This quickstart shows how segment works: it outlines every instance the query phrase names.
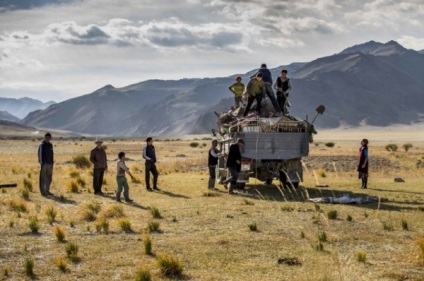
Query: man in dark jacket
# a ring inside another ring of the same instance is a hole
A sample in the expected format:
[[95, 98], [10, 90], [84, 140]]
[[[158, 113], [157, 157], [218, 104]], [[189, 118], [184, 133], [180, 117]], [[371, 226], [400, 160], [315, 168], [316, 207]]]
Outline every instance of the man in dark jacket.
[[107, 159], [106, 152], [102, 146], [103, 142], [100, 138], [97, 138], [95, 142], [96, 146], [91, 150], [90, 156], [90, 160], [93, 164], [94, 167], [93, 172], [93, 184], [94, 194], [98, 195], [102, 195], [103, 193], [101, 189], [102, 187], [104, 174], [107, 169]]
[[241, 169], [241, 152], [240, 150], [244, 145], [245, 144], [243, 139], [238, 139], [236, 143], [231, 145], [230, 147], [228, 156], [227, 161], [227, 168], [229, 169], [231, 176], [231, 181], [229, 190], [229, 194], [234, 194], [234, 190], [236, 187], [237, 182], [238, 178], [238, 175]]
[[38, 161], [41, 166], [39, 180], [39, 187], [41, 195], [43, 196], [54, 195], [50, 191], [50, 186], [52, 181], [52, 177], [54, 158], [53, 146], [50, 141], [52, 137], [50, 133], [46, 133], [44, 139], [39, 146], [38, 151]]
[[152, 189], [150, 186], [150, 173], [152, 173], [153, 177], [153, 189], [157, 190], [161, 190], [157, 187], [158, 176], [158, 172], [155, 164], [156, 160], [155, 149], [153, 145], [153, 141], [151, 137], [148, 137], [146, 140], [147, 145], [144, 147], [143, 152], [143, 157], [146, 161], [145, 162], [145, 176], [146, 188], [148, 191], [152, 191]]
[[273, 91], [272, 86], [273, 82], [272, 75], [270, 71], [265, 63], [263, 63], [255, 75], [251, 77], [252, 79], [257, 74], [261, 73], [263, 80], [266, 94], [269, 98], [276, 112], [281, 112], [280, 106], [278, 104]]
[[217, 147], [218, 143], [217, 139], [212, 141], [212, 146], [209, 150], [208, 154], [208, 158], [209, 176], [210, 174], [208, 188], [211, 189], [215, 189], [216, 169], [216, 167], [218, 163], [218, 159], [221, 155], [220, 152]]

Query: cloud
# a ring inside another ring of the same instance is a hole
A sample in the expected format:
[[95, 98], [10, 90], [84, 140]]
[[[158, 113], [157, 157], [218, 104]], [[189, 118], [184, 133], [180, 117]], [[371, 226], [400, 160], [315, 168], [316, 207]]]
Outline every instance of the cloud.
[[418, 38], [411, 36], [402, 36], [401, 38], [397, 39], [397, 42], [404, 46], [404, 47], [409, 48], [416, 50], [424, 50], [424, 37]]

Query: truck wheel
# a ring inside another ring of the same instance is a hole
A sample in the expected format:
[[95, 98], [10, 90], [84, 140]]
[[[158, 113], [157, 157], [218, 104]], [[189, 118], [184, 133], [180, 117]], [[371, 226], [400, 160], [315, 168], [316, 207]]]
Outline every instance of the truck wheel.
[[273, 181], [273, 178], [267, 178], [265, 182], [266, 185], [271, 185]]
[[299, 186], [299, 182], [292, 182], [293, 187], [297, 189]]

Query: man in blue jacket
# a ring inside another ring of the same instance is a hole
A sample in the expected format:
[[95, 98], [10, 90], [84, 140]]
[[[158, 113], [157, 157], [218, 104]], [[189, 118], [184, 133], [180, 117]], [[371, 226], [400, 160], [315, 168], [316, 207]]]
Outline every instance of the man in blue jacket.
[[[159, 190], [160, 190], [157, 186], [158, 176], [158, 172], [155, 164], [156, 162], [155, 148], [153, 145], [153, 141], [151, 137], [148, 137], [146, 140], [147, 145], [144, 147], [143, 152], [143, 157], [146, 161], [145, 162], [145, 176], [146, 188], [148, 191]], [[153, 177], [153, 190], [150, 186], [150, 173], [152, 173]]]
[[270, 71], [265, 63], [263, 63], [255, 75], [252, 76], [251, 79], [258, 73], [262, 74], [262, 77], [265, 89], [266, 94], [269, 98], [276, 112], [281, 113], [281, 110], [275, 97], [272, 87], [273, 82], [272, 75]]
[[44, 139], [39, 146], [38, 151], [38, 161], [41, 166], [39, 180], [39, 186], [41, 195], [43, 196], [54, 195], [50, 191], [50, 187], [52, 180], [54, 157], [53, 146], [50, 141], [52, 137], [50, 133], [46, 133]]

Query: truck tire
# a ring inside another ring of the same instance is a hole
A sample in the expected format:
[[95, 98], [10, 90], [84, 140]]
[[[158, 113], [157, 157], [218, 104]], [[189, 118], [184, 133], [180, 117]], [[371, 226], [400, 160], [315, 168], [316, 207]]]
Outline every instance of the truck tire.
[[238, 183], [237, 182], [237, 187], [235, 187], [239, 190], [244, 190], [245, 188], [246, 183], [242, 182]]
[[266, 185], [271, 185], [273, 181], [273, 178], [267, 178], [265, 182]]

